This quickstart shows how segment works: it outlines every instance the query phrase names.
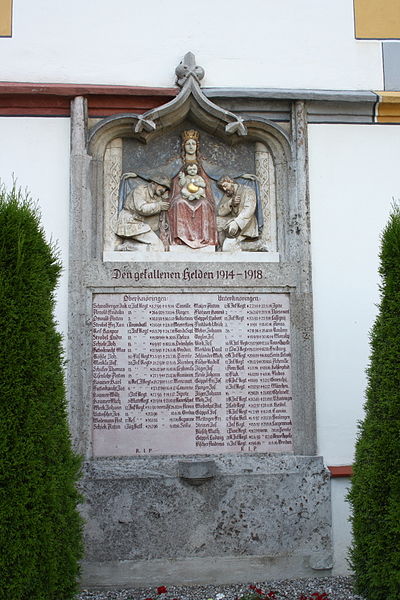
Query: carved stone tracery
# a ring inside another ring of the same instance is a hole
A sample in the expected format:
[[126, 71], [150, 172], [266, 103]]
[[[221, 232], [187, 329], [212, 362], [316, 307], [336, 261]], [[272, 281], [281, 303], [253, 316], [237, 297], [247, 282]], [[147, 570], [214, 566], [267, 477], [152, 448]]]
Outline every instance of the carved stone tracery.
[[104, 250], [113, 250], [117, 242], [117, 238], [115, 234], [115, 230], [118, 217], [118, 205], [119, 189], [122, 172], [122, 138], [114, 138], [107, 146], [104, 159]]
[[263, 208], [264, 224], [263, 237], [266, 249], [271, 252], [277, 252], [276, 227], [276, 201], [275, 178], [275, 171], [272, 156], [264, 144], [258, 142], [256, 145], [255, 155], [256, 173], [259, 185]]
[[[204, 75], [204, 70], [196, 65], [193, 53], [188, 53], [177, 69], [177, 84], [182, 88], [178, 96], [166, 104], [141, 115], [128, 114], [108, 117], [93, 127], [89, 136], [89, 147], [94, 157], [98, 156], [103, 162], [103, 240], [103, 250], [108, 256], [107, 260], [118, 260], [117, 256], [110, 258], [114, 250], [152, 250], [135, 240], [129, 245], [121, 244], [122, 238], [115, 233], [118, 227], [118, 216], [126, 200], [123, 191], [117, 189], [127, 177], [122, 168], [125, 140], [129, 138], [144, 142], [148, 146], [156, 144], [165, 131], [176, 129], [178, 138], [181, 123], [186, 122], [191, 125], [193, 134], [199, 138], [200, 134], [197, 127], [204, 129], [222, 144], [235, 147], [249, 139], [254, 144], [253, 167], [251, 172], [240, 172], [214, 153], [212, 159], [219, 169], [219, 174], [232, 176], [236, 184], [248, 185], [257, 192], [257, 209], [254, 213], [258, 221], [259, 233], [258, 238], [236, 235], [242, 239], [238, 245], [233, 245], [234, 251], [261, 252], [274, 254], [278, 251], [277, 234], [277, 191], [284, 193], [283, 180], [277, 189], [275, 161], [284, 164], [290, 151], [287, 134], [280, 127], [260, 118], [246, 121], [242, 117], [223, 109], [209, 100], [201, 91], [200, 82]], [[213, 198], [210, 200], [210, 190], [206, 196], [214, 206], [213, 211], [217, 214], [222, 192], [215, 193], [217, 177], [211, 179], [195, 156], [199, 177], [205, 179], [207, 192], [213, 186]], [[131, 190], [138, 184], [146, 185], [165, 174], [162, 159], [159, 164], [154, 162], [152, 170], [138, 173], [138, 180], [132, 183]], [[164, 250], [170, 249], [171, 239], [167, 239], [170, 233], [168, 218], [169, 211], [160, 211], [164, 223], [157, 233], [159, 237], [163, 234]], [[197, 190], [190, 195], [185, 188], [185, 202], [191, 205], [192, 212], [186, 213], [195, 216], [195, 202], [201, 204], [202, 192]], [[183, 172], [192, 159], [187, 154], [179, 168]], [[209, 249], [221, 250], [222, 246], [213, 242]], [[123, 260], [138, 260], [133, 256], [125, 255]], [[192, 248], [200, 248], [203, 244], [195, 244]], [[174, 197], [171, 191], [168, 202]], [[177, 172], [172, 174], [172, 184]], [[206, 161], [212, 157], [202, 156]], [[286, 177], [285, 171], [279, 170]]]

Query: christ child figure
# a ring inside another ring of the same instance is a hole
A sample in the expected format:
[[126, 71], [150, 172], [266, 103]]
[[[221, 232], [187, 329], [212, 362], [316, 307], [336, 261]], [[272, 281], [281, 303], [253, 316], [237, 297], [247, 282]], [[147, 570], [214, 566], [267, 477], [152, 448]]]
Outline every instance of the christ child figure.
[[190, 201], [196, 200], [201, 197], [205, 197], [205, 191], [206, 183], [204, 179], [198, 173], [198, 167], [196, 163], [189, 163], [186, 168], [186, 175], [183, 171], [179, 173], [179, 183], [182, 189], [181, 190], [182, 197]]

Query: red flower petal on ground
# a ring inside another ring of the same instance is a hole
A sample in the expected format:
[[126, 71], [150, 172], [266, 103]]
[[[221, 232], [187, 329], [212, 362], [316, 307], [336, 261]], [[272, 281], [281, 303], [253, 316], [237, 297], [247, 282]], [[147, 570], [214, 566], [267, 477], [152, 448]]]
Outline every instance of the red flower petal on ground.
[[254, 588], [254, 590], [257, 594], [262, 595], [263, 593], [262, 589], [260, 588]]
[[167, 593], [167, 588], [164, 586], [161, 586], [157, 587], [157, 594], [159, 595], [165, 593]]
[[252, 584], [248, 586], [250, 588], [248, 589], [255, 590], [256, 590], [256, 586], [253, 584]]

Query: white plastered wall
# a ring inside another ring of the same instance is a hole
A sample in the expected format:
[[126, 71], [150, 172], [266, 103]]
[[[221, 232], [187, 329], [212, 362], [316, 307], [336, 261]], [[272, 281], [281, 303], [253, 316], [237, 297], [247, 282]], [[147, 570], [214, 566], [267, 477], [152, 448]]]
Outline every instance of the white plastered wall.
[[63, 267], [63, 270], [56, 293], [57, 302], [55, 315], [60, 330], [65, 336], [67, 331], [67, 282], [69, 226], [69, 171], [70, 123], [68, 118], [24, 118], [0, 117], [0, 180], [10, 189], [14, 176], [22, 190], [28, 189], [33, 200], [37, 201], [42, 215], [42, 224], [46, 233], [47, 239], [57, 243]]
[[[398, 150], [400, 146], [400, 127], [384, 125], [310, 125], [309, 132], [311, 218], [314, 315], [317, 426], [318, 451], [324, 458], [327, 465], [348, 465], [352, 463], [358, 421], [362, 418], [369, 350], [369, 332], [376, 316], [379, 299], [378, 255], [380, 246], [380, 235], [387, 221], [393, 198], [400, 198], [400, 176], [398, 166]], [[344, 573], [347, 567], [346, 556], [351, 537], [348, 519], [349, 507], [345, 500], [346, 490], [349, 483], [348, 479], [333, 479], [332, 484], [332, 503], [333, 537], [335, 552], [335, 573]]]
[[[369, 350], [368, 333], [375, 317], [378, 298], [378, 257], [380, 233], [386, 223], [393, 197], [400, 197], [400, 179], [397, 166], [397, 156], [400, 143], [400, 128], [395, 126], [363, 125], [319, 125], [309, 126], [310, 180], [314, 307], [318, 449], [328, 465], [352, 464], [357, 419], [362, 418], [362, 407]], [[38, 198], [47, 237], [57, 239], [65, 271], [57, 295], [57, 317], [62, 331], [66, 333], [67, 315], [67, 293], [69, 186], [69, 118], [22, 118], [0, 117], [0, 176], [9, 186], [14, 172], [21, 186], [30, 188], [33, 198]], [[346, 556], [350, 538], [348, 507], [344, 500], [348, 481], [344, 479], [332, 480], [332, 511], [335, 558], [334, 573], [343, 574], [347, 567]]]
[[393, 198], [400, 198], [400, 176], [398, 166], [398, 150], [400, 146], [400, 127], [379, 125], [310, 125], [309, 130], [311, 221], [311, 240], [313, 271], [313, 282], [318, 450], [329, 465], [352, 464], [357, 420], [361, 418], [365, 387], [365, 374], [369, 353], [369, 333], [377, 311], [376, 305], [379, 299], [378, 257], [381, 233], [387, 221]]
[[331, 480], [332, 525], [332, 537], [334, 561], [332, 575], [343, 575], [350, 572], [350, 567], [348, 561], [348, 552], [352, 541], [351, 526], [349, 521], [350, 511], [350, 504], [345, 500], [350, 484], [349, 478], [339, 478]]
[[382, 89], [382, 67], [381, 44], [377, 41], [359, 41], [354, 39], [353, 3], [349, 0], [306, 0], [302, 2], [295, 0], [233, 0], [229, 2], [210, 0], [196, 3], [185, 0], [150, 0], [140, 3], [129, 0], [97, 0], [58, 2], [51, 0], [20, 0], [14, 3], [13, 37], [0, 39], [2, 62], [1, 80], [9, 81], [123, 84], [138, 86], [174, 86], [174, 69], [186, 52], [194, 52], [198, 62], [206, 71], [205, 86], [346, 89]]

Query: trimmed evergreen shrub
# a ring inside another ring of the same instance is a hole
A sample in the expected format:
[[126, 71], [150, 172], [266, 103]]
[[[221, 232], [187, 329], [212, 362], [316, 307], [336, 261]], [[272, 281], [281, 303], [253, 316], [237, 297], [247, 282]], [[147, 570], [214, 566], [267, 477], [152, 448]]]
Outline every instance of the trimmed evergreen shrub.
[[10, 193], [0, 187], [0, 599], [5, 600], [67, 600], [74, 595], [79, 568], [78, 561], [82, 555], [82, 523], [76, 507], [80, 499], [75, 486], [80, 470], [80, 459], [72, 452], [67, 419], [61, 338], [55, 327], [53, 316], [54, 299], [53, 294], [61, 269], [55, 250], [46, 243], [37, 212], [26, 195], [14, 187]]
[[357, 590], [369, 600], [398, 600], [400, 596], [400, 208], [395, 206], [383, 234], [380, 254], [381, 300], [378, 315], [371, 332], [371, 354], [368, 375], [364, 421], [360, 424], [352, 483], [348, 498], [352, 506], [353, 545], [351, 550], [350, 561], [355, 573]]

